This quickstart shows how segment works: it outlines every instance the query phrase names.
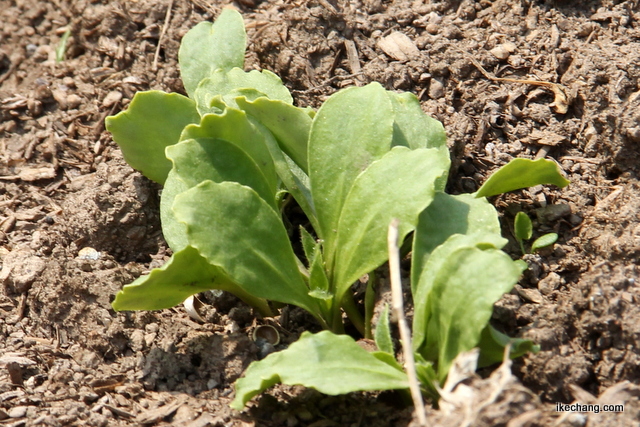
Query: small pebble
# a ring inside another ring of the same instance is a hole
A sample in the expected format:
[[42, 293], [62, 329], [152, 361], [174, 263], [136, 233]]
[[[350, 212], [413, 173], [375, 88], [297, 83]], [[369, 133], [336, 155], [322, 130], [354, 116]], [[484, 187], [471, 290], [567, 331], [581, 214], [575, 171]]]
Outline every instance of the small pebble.
[[112, 91], [107, 94], [102, 103], [102, 106], [106, 108], [111, 107], [122, 99], [123, 95], [121, 92], [117, 91]]
[[429, 34], [434, 35], [438, 34], [439, 30], [439, 26], [435, 24], [429, 23], [431, 24], [427, 24], [426, 29], [426, 30]]
[[81, 103], [82, 99], [79, 95], [75, 94], [71, 94], [67, 96], [66, 101], [68, 105], [68, 108], [74, 109], [78, 107]]
[[428, 94], [431, 99], [438, 99], [443, 97], [445, 93], [444, 89], [444, 85], [438, 80], [436, 79], [432, 79], [429, 87]]
[[27, 407], [25, 406], [18, 406], [11, 408], [8, 412], [9, 417], [12, 418], [22, 418], [26, 416], [27, 412]]

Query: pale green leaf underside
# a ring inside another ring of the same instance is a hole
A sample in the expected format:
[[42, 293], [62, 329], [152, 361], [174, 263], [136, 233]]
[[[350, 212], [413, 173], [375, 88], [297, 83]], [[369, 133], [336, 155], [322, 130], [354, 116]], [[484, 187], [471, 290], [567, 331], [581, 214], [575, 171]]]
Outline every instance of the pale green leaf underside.
[[190, 124], [199, 122], [200, 118], [193, 101], [179, 94], [169, 94], [159, 91], [137, 92], [126, 110], [106, 119], [106, 129], [113, 134], [114, 141], [119, 145], [128, 164], [153, 181], [163, 184], [171, 167], [171, 163], [165, 156], [165, 148], [178, 142], [183, 128]]
[[188, 297], [197, 293], [212, 289], [230, 290], [235, 287], [232, 283], [219, 268], [210, 264], [192, 247], [187, 246], [183, 250], [176, 252], [166, 264], [159, 268], [153, 269], [148, 275], [142, 276], [130, 284], [125, 286], [117, 295], [112, 305], [115, 311], [130, 310], [155, 310], [173, 307], [181, 303]]
[[186, 92], [193, 98], [194, 92], [202, 79], [209, 77], [216, 69], [229, 70], [235, 67], [242, 68], [244, 64], [244, 57], [246, 45], [246, 34], [242, 16], [235, 9], [225, 8], [214, 23], [206, 22], [201, 22], [189, 31], [182, 40], [179, 51], [180, 72]]
[[379, 360], [361, 347], [350, 336], [336, 335], [326, 330], [317, 334], [304, 332], [298, 341], [292, 344], [285, 350], [271, 354], [261, 361], [252, 363], [247, 370], [244, 377], [236, 381], [236, 396], [230, 407], [240, 410], [255, 395], [278, 383], [290, 385], [301, 385], [312, 388], [329, 395], [338, 395], [356, 391], [404, 389], [408, 388], [408, 381], [405, 374], [386, 363]]
[[333, 95], [324, 103], [315, 116], [311, 127], [308, 151], [309, 176], [315, 208], [320, 228], [318, 232], [325, 243], [325, 250], [327, 261], [334, 256], [337, 227], [343, 205], [356, 177], [374, 161], [379, 159], [390, 150], [393, 132], [393, 111], [390, 99], [383, 88], [376, 82], [363, 87], [354, 87], [343, 90]]
[[401, 241], [417, 224], [419, 214], [431, 203], [435, 194], [435, 181], [447, 172], [449, 164], [449, 157], [443, 158], [438, 149], [418, 149], [412, 150], [398, 145], [379, 160], [371, 164], [355, 181], [344, 203], [337, 230], [336, 249], [336, 257], [334, 263], [336, 291], [338, 298], [362, 275], [375, 269], [387, 259], [387, 236], [389, 224], [394, 217], [400, 220], [399, 233]]
[[206, 181], [177, 196], [173, 208], [177, 219], [186, 224], [189, 244], [194, 247], [212, 264], [221, 266], [231, 279], [247, 292], [255, 296], [299, 306], [314, 314], [318, 314], [317, 303], [307, 294], [308, 289], [301, 275], [287, 234], [279, 215], [252, 189], [234, 182], [215, 183], [211, 181]]
[[516, 158], [493, 173], [475, 194], [476, 197], [487, 197], [537, 185], [548, 184], [552, 184], [562, 188], [570, 183], [563, 175], [558, 164], [552, 160], [543, 159], [533, 160], [521, 158]]

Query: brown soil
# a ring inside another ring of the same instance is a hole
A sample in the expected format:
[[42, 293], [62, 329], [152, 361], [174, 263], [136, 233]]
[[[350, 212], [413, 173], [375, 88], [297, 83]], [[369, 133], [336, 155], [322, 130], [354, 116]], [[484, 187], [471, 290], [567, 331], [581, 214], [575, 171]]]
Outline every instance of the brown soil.
[[[263, 1], [244, 0], [235, 5], [243, 12], [249, 35], [247, 68], [266, 68], [280, 74], [300, 106], [316, 106], [341, 87], [379, 81], [389, 89], [412, 91], [420, 97], [425, 111], [445, 123], [454, 160], [449, 192], [473, 192], [492, 170], [514, 157], [547, 156], [558, 160], [572, 184], [565, 189], [536, 188], [496, 198], [506, 233], [517, 209], [534, 216], [536, 236], [553, 230], [561, 236], [554, 248], [528, 259], [532, 267], [516, 289], [496, 304], [495, 325], [511, 334], [535, 339], [542, 349], [515, 362], [512, 370], [487, 371], [459, 386], [450, 398], [467, 409], [428, 409], [432, 425], [584, 426], [640, 425], [640, 368], [640, 182], [640, 8], [637, 0], [538, 1], [534, 0], [458, 1], [365, 0]], [[411, 411], [400, 407], [389, 394], [364, 393], [331, 398], [297, 387], [278, 387], [255, 399], [244, 413], [228, 409], [234, 382], [259, 352], [246, 333], [254, 318], [250, 310], [228, 296], [213, 300], [206, 324], [192, 321], [181, 307], [155, 312], [115, 313], [108, 304], [123, 285], [168, 259], [158, 217], [158, 187], [127, 166], [104, 126], [104, 118], [125, 108], [136, 91], [150, 89], [183, 92], [176, 63], [180, 38], [196, 23], [216, 17], [223, 2], [198, 0], [173, 1], [166, 27], [168, 1], [0, 0], [0, 393], [0, 424], [14, 426], [51, 425], [95, 426], [164, 425], [187, 426], [405, 426], [413, 422]], [[625, 404], [623, 413], [560, 413], [555, 402]], [[553, 83], [570, 98], [567, 112], [550, 87], [495, 79], [495, 77]], [[55, 50], [66, 29], [71, 29], [65, 60], [55, 63]], [[293, 321], [288, 331], [294, 337], [299, 331]], [[409, 38], [385, 38], [398, 31]], [[157, 67], [153, 58], [161, 37]], [[518, 257], [515, 242], [508, 249]]]

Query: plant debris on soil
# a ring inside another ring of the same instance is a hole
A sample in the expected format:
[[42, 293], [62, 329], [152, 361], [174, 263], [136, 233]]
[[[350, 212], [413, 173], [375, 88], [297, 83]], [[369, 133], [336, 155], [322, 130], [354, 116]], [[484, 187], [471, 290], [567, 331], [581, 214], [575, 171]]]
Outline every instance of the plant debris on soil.
[[[490, 172], [516, 157], [556, 159], [572, 183], [567, 189], [535, 188], [494, 198], [515, 259], [520, 250], [510, 231], [516, 212], [524, 211], [534, 218], [534, 238], [551, 231], [561, 236], [552, 248], [524, 257], [531, 266], [517, 287], [496, 304], [493, 325], [513, 336], [530, 338], [541, 346], [541, 352], [475, 374], [465, 373], [460, 384], [446, 392], [438, 410], [428, 405], [430, 425], [509, 426], [636, 426], [640, 417], [640, 215], [640, 8], [638, 0], [585, 0], [580, 2], [544, 0], [316, 0], [243, 0], [232, 4], [243, 13], [248, 32], [247, 68], [269, 69], [282, 77], [298, 105], [315, 107], [340, 88], [377, 81], [388, 89], [414, 92], [421, 100], [424, 111], [443, 122], [448, 134], [453, 164], [449, 193], [474, 192]], [[182, 307], [154, 312], [115, 313], [109, 303], [121, 287], [169, 259], [160, 228], [157, 186], [130, 168], [104, 127], [104, 118], [125, 109], [136, 91], [153, 89], [184, 93], [176, 60], [181, 37], [200, 20], [213, 20], [228, 2], [197, 0], [182, 1], [0, 0], [0, 424], [8, 426], [62, 425], [81, 426], [363, 426], [418, 425], [392, 393], [361, 393], [332, 397], [299, 387], [279, 386], [254, 399], [244, 413], [228, 409], [234, 382], [261, 353], [249, 334], [260, 320], [243, 304], [228, 295], [205, 295], [204, 323], [193, 321]], [[294, 308], [279, 323], [284, 346], [309, 326], [309, 318]], [[570, 402], [592, 406], [585, 411], [563, 411]], [[605, 412], [605, 405], [624, 405], [624, 411]]]

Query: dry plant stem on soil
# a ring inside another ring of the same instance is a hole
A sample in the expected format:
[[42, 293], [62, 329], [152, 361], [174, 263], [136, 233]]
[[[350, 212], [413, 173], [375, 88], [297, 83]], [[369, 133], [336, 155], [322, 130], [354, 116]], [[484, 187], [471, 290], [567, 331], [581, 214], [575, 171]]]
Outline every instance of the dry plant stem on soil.
[[422, 427], [427, 425], [425, 408], [417, 377], [411, 339], [411, 334], [404, 313], [400, 268], [400, 260], [398, 242], [399, 233], [398, 230], [399, 223], [398, 219], [393, 219], [389, 225], [388, 234], [389, 262], [391, 287], [392, 293], [392, 310], [393, 316], [397, 321], [400, 333], [405, 361], [405, 370], [408, 376], [410, 389], [412, 398], [419, 422]]
[[524, 79], [503, 78], [497, 77], [492, 75], [483, 68], [478, 61], [469, 56], [469, 59], [487, 79], [498, 82], [519, 83], [547, 87], [554, 93], [554, 101], [551, 106], [560, 114], [566, 114], [571, 103], [571, 97], [565, 87], [559, 84], [550, 82]]

